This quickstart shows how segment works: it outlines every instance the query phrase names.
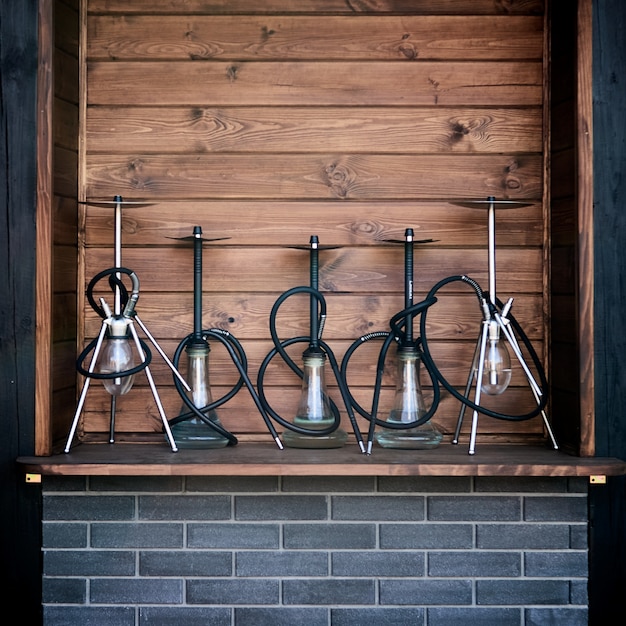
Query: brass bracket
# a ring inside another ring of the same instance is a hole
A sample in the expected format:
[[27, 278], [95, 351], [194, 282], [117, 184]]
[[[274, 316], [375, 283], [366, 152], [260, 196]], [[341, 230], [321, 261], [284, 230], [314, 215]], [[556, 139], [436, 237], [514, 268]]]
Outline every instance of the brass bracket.
[[606, 475], [590, 475], [589, 478], [589, 483], [592, 484], [606, 484], [607, 480], [607, 479]]

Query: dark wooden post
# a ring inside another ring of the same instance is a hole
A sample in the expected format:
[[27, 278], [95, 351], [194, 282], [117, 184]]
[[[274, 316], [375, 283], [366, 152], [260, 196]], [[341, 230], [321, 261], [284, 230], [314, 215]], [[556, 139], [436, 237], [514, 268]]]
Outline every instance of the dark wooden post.
[[[623, 122], [626, 109], [626, 82], [623, 70], [626, 63], [626, 4], [621, 0], [593, 0], [593, 87], [595, 282], [595, 413], [596, 455], [626, 458], [626, 377], [623, 370], [626, 341], [624, 330], [624, 304], [626, 300], [626, 167], [626, 127]], [[626, 477], [611, 477], [605, 487], [590, 489], [590, 624], [609, 624], [622, 611], [626, 581]]]
[[38, 4], [37, 0], [3, 0], [0, 4], [0, 170], [0, 268], [0, 468], [0, 561], [2, 569], [1, 599], [4, 607], [14, 607], [22, 623], [36, 624], [41, 622], [41, 503], [41, 490], [38, 485], [26, 484], [23, 472], [18, 470], [15, 461], [17, 455], [34, 453], [35, 295], [36, 121], [37, 45], [37, 26]]

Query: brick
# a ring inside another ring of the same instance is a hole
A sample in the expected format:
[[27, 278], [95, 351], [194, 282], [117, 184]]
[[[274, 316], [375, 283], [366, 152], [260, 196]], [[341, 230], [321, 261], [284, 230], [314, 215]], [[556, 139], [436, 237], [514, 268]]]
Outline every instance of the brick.
[[518, 580], [477, 580], [476, 585], [476, 603], [482, 605], [514, 605], [547, 604], [557, 605], [562, 604], [568, 604], [569, 598], [569, 585], [567, 581], [542, 580]]
[[191, 550], [155, 551], [151, 550], [139, 553], [139, 576], [163, 576], [186, 577], [217, 576], [232, 576], [232, 556], [230, 552], [201, 551]]
[[520, 524], [479, 524], [476, 529], [477, 547], [483, 549], [507, 549], [516, 550], [548, 549], [555, 550], [569, 548], [569, 527], [564, 524], [534, 524], [522, 523]]
[[516, 577], [521, 575], [521, 554], [516, 552], [482, 551], [474, 551], [452, 552], [428, 552], [428, 576], [438, 577]]
[[588, 622], [588, 612], [586, 608], [531, 608], [525, 610], [524, 616], [525, 616], [524, 622], [525, 626], [559, 626], [563, 625], [570, 626], [587, 626]]
[[236, 575], [240, 577], [259, 577], [328, 576], [329, 572], [329, 558], [327, 552], [295, 551], [255, 551], [253, 552], [237, 552], [236, 557]]
[[172, 579], [124, 578], [109, 579], [95, 578], [90, 581], [90, 602], [101, 604], [122, 604], [126, 605], [139, 604], [180, 604], [183, 600], [183, 585], [181, 580]]
[[59, 523], [45, 522], [42, 525], [42, 544], [43, 548], [83, 548], [87, 547], [87, 536], [88, 524], [79, 522], [73, 523], [61, 522]]
[[473, 547], [473, 527], [469, 524], [447, 524], [419, 523], [417, 524], [381, 524], [379, 529], [380, 537], [380, 548], [385, 549], [469, 549]]
[[420, 626], [424, 625], [425, 609], [415, 607], [407, 608], [392, 608], [366, 607], [364, 608], [335, 608], [331, 609], [331, 622], [332, 626], [362, 626], [365, 624], [371, 624], [377, 626]]
[[183, 525], [179, 523], [152, 523], [148, 524], [136, 523], [93, 523], [91, 529], [91, 542], [93, 547], [100, 548], [145, 548], [149, 547], [158, 548], [174, 548], [183, 546]]
[[130, 520], [135, 516], [135, 496], [90, 496], [44, 495], [43, 516], [44, 521], [52, 520], [81, 521]]
[[332, 576], [348, 576], [355, 577], [359, 576], [376, 577], [420, 577], [425, 575], [425, 555], [421, 552], [412, 552], [404, 551], [400, 552], [388, 551], [383, 552], [378, 551], [374, 552], [336, 552], [332, 554]]
[[226, 495], [214, 496], [198, 496], [188, 495], [164, 496], [139, 496], [139, 519], [146, 520], [225, 520], [231, 518], [231, 497]]
[[257, 524], [237, 523], [225, 524], [221, 523], [207, 524], [190, 523], [187, 527], [187, 543], [189, 548], [214, 548], [243, 549], [247, 548], [266, 549], [279, 549], [279, 524]]
[[389, 580], [385, 579], [380, 581], [380, 604], [389, 605], [467, 605], [472, 603], [472, 584], [470, 580], [457, 580], [443, 579]]
[[570, 604], [577, 605], [582, 605], [586, 606], [588, 603], [588, 583], [587, 578], [583, 580], [574, 580], [570, 581]]
[[86, 491], [87, 487], [87, 478], [82, 476], [60, 476], [42, 475], [42, 487], [46, 494], [49, 494], [53, 492], [71, 492]]
[[570, 541], [569, 548], [576, 550], [586, 550], [588, 547], [588, 533], [589, 535], [588, 525], [586, 524], [578, 524], [570, 525], [569, 529], [570, 531]]
[[318, 496], [306, 495], [302, 496], [294, 495], [278, 495], [274, 496], [235, 496], [235, 519], [240, 520], [323, 520], [328, 518], [328, 502], [326, 496]]
[[222, 476], [216, 477], [194, 476], [186, 477], [185, 486], [186, 491], [191, 492], [222, 492], [226, 493], [249, 492], [278, 492], [278, 477], [270, 476]]
[[586, 522], [588, 518], [587, 498], [578, 496], [562, 497], [524, 497], [524, 519], [529, 522], [544, 521], [571, 522]]
[[310, 476], [284, 476], [281, 480], [281, 491], [286, 492], [294, 492], [309, 493], [314, 492], [327, 493], [374, 492], [376, 485], [376, 480], [374, 477]]
[[152, 492], [160, 493], [171, 492], [181, 492], [183, 487], [183, 481], [182, 477], [176, 476], [93, 476], [89, 478], [89, 491], [108, 492], [106, 491], [141, 493]]
[[324, 608], [300, 607], [277, 607], [273, 608], [255, 607], [235, 607], [235, 622], [236, 626], [293, 626], [299, 624], [306, 624], [306, 626], [328, 626], [328, 609]]
[[375, 524], [325, 523], [323, 524], [285, 524], [283, 530], [284, 547], [288, 549], [373, 549], [376, 545], [376, 529]]
[[43, 572], [45, 576], [130, 576], [135, 574], [135, 553], [130, 551], [118, 551], [108, 550], [104, 551], [92, 550], [55, 550], [43, 552]]
[[87, 596], [86, 585], [86, 579], [72, 578], [48, 578], [44, 577], [42, 581], [42, 603], [51, 604], [57, 603], [62, 604], [85, 604]]
[[525, 554], [525, 563], [524, 572], [525, 576], [532, 577], [542, 577], [546, 578], [563, 577], [569, 578], [578, 577], [586, 577], [588, 574], [588, 560], [586, 552], [545, 552], [529, 552]]
[[521, 493], [523, 492], [538, 493], [542, 492], [551, 494], [562, 493], [567, 493], [569, 484], [567, 478], [563, 477], [509, 477], [498, 476], [494, 477], [476, 477], [474, 480], [475, 492]]
[[204, 580], [192, 579], [187, 581], [187, 604], [209, 604], [216, 605], [223, 604], [230, 605], [253, 604], [258, 605], [279, 604], [279, 581], [272, 579], [208, 579]]
[[139, 626], [155, 626], [231, 626], [232, 620], [231, 616], [232, 610], [226, 607], [188, 607], [184, 606], [176, 607], [140, 607], [139, 612]]
[[364, 579], [342, 579], [338, 580], [324, 579], [297, 580], [289, 579], [283, 582], [283, 603], [288, 605], [293, 604], [302, 604], [319, 606], [328, 605], [358, 604], [363, 605], [375, 603], [376, 593], [374, 580]]
[[78, 625], [117, 626], [135, 626], [135, 611], [134, 607], [102, 607], [88, 606], [80, 607], [52, 606], [48, 605], [43, 607], [44, 624], [47, 626], [69, 626]]
[[405, 477], [400, 476], [396, 477], [378, 477], [378, 492], [428, 493], [469, 493], [471, 490], [471, 478], [467, 477], [448, 477], [426, 476], [417, 476]]
[[468, 608], [462, 607], [436, 607], [427, 609], [428, 621], [428, 626], [466, 626], [474, 624], [478, 624], [481, 626], [519, 626], [521, 622], [521, 610], [518, 608], [482, 608], [473, 606]]
[[424, 498], [420, 496], [332, 496], [331, 501], [332, 519], [337, 520], [411, 521], [420, 521], [424, 520], [425, 503]]
[[521, 501], [519, 497], [513, 496], [427, 496], [427, 520], [438, 521], [517, 521], [521, 519]]

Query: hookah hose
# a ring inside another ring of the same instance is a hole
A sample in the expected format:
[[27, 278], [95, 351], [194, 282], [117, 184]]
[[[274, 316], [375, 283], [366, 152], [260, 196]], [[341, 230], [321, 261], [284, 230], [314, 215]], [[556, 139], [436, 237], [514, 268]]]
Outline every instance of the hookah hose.
[[[272, 423], [267, 416], [263, 406], [254, 390], [252, 383], [247, 373], [247, 358], [240, 342], [229, 332], [221, 329], [214, 328], [201, 331], [202, 340], [206, 341], [207, 336], [218, 340], [227, 350], [240, 375], [238, 380], [229, 392], [206, 406], [200, 408], [196, 407], [186, 393], [180, 381], [174, 376], [174, 383], [179, 394], [190, 411], [180, 415], [169, 421], [170, 425], [174, 425], [185, 420], [194, 415], [227, 439], [229, 445], [235, 445], [239, 442], [234, 435], [208, 417], [204, 414], [224, 404], [237, 394], [245, 383], [272, 436], [278, 445], [282, 447], [279, 437]], [[179, 343], [173, 358], [173, 364], [177, 367], [182, 353], [185, 348], [198, 340], [197, 333], [193, 331]]]
[[[335, 431], [340, 426], [340, 412], [332, 399], [328, 398], [333, 418], [333, 423], [325, 429], [314, 430], [296, 425], [277, 414], [275, 410], [269, 404], [265, 395], [264, 384], [265, 371], [272, 360], [276, 355], [280, 355], [289, 368], [302, 379], [304, 374], [297, 364], [288, 355], [285, 348], [298, 343], [307, 343], [310, 348], [320, 349], [328, 358], [346, 407], [351, 424], [360, 447], [364, 450], [363, 440], [352, 409], [349, 392], [341, 374], [338, 363], [331, 349], [321, 338], [326, 315], [326, 302], [322, 293], [314, 287], [306, 286], [300, 286], [291, 289], [283, 293], [275, 302], [270, 313], [270, 332], [274, 347], [265, 357], [259, 368], [257, 380], [257, 388], [260, 400], [265, 410], [273, 419], [286, 428], [300, 434], [315, 436], [325, 436]], [[290, 296], [307, 292], [318, 302], [319, 314], [318, 321], [319, 327], [318, 336], [298, 336], [280, 342], [276, 328], [276, 318], [280, 307]]]
[[[94, 288], [99, 281], [108, 276], [112, 290], [119, 289], [121, 303], [124, 308], [123, 316], [129, 318], [134, 317], [134, 307], [138, 297], [138, 280], [136, 275], [132, 270], [122, 267], [114, 267], [102, 271], [94, 276], [88, 285], [86, 293], [87, 298], [93, 310], [104, 320], [108, 317], [104, 307], [97, 304], [93, 295]], [[152, 354], [146, 343], [139, 337], [139, 342], [144, 353], [144, 360], [138, 365], [125, 371], [108, 373], [90, 372], [83, 367], [84, 361], [96, 346], [98, 339], [94, 338], [80, 354], [77, 360], [76, 367], [78, 372], [85, 377], [101, 380], [120, 378], [130, 376], [144, 370], [151, 363]], [[117, 274], [125, 274], [129, 276], [133, 284], [133, 290], [130, 298], [126, 287]]]
[[[359, 338], [349, 347], [344, 356], [341, 367], [343, 381], [348, 391], [347, 378], [347, 370], [350, 359], [358, 347], [373, 339], [384, 339], [378, 358], [371, 412], [367, 412], [350, 394], [350, 403], [358, 413], [370, 421], [370, 432], [368, 436], [368, 442], [372, 439], [374, 426], [379, 425], [388, 428], [405, 430], [419, 426], [427, 422], [434, 414], [438, 407], [440, 396], [440, 390], [435, 370], [431, 367], [432, 359], [426, 359], [422, 348], [420, 339], [414, 340], [408, 338], [403, 328], [407, 325], [407, 321], [419, 314], [424, 312], [438, 300], [431, 294], [427, 299], [406, 308], [394, 315], [390, 320], [391, 332], [380, 331], [366, 334]], [[394, 340], [401, 346], [414, 348], [423, 360], [433, 385], [433, 398], [430, 409], [420, 418], [408, 423], [396, 423], [384, 421], [377, 418], [378, 407], [386, 357], [389, 349]]]
[[[460, 393], [445, 379], [435, 364], [430, 352], [426, 335], [426, 310], [421, 317], [420, 327], [423, 355], [427, 369], [449, 393], [469, 408], [490, 417], [503, 420], [516, 421], [523, 421], [536, 416], [545, 408], [548, 399], [547, 393], [543, 393], [541, 399], [536, 408], [528, 413], [519, 415], [510, 415], [490, 410], [476, 404]], [[528, 351], [537, 370], [540, 380], [540, 386], [542, 390], [548, 390], [548, 384], [542, 364], [529, 339], [513, 315], [509, 313], [507, 317]], [[432, 287], [426, 299], [433, 297], [443, 286], [456, 281], [460, 281], [470, 285], [475, 291], [480, 303], [486, 300], [484, 292], [474, 280], [464, 275], [455, 275], [441, 280]], [[503, 305], [501, 301], [496, 298], [496, 305], [502, 310]]]

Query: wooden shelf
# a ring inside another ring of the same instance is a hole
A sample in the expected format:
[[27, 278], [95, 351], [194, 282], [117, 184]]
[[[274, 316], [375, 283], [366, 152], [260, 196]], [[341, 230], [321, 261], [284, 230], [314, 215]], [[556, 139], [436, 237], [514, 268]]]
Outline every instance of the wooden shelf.
[[626, 461], [614, 458], [578, 457], [550, 449], [525, 445], [490, 445], [478, 446], [475, 455], [469, 455], [466, 445], [445, 444], [433, 450], [394, 450], [375, 447], [371, 455], [363, 455], [355, 444], [338, 449], [278, 449], [273, 443], [241, 443], [236, 446], [213, 450], [180, 450], [175, 453], [165, 444], [116, 443], [112, 444], [80, 444], [68, 453], [44, 457], [26, 456], [16, 459], [26, 473], [68, 476], [108, 475], [115, 476], [201, 475], [242, 476], [316, 475], [333, 476], [556, 476], [606, 476], [626, 474]]

